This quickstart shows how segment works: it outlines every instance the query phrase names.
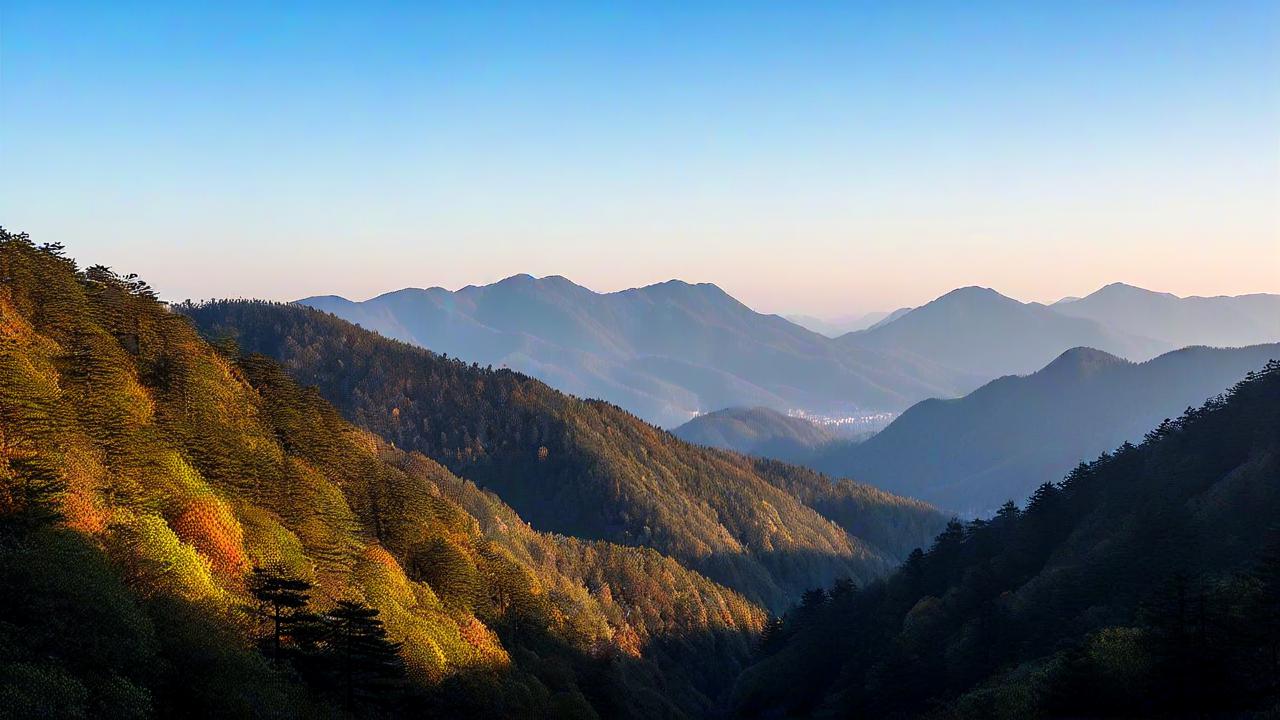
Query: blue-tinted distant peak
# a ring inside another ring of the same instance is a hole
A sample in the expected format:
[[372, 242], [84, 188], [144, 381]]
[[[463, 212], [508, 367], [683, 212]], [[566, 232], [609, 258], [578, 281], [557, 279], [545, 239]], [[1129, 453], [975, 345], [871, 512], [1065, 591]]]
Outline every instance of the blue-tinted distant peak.
[[724, 290], [714, 283], [691, 283], [678, 279], [671, 279], [666, 281], [652, 284], [638, 289], [642, 291], [657, 291], [678, 292], [699, 293], [717, 296], [729, 296]]
[[953, 290], [937, 298], [934, 302], [945, 301], [972, 300], [991, 300], [995, 299], [1008, 300], [1013, 300], [991, 288], [976, 286], [965, 286]]
[[1121, 298], [1152, 297], [1159, 297], [1177, 299], [1175, 295], [1168, 293], [1157, 292], [1122, 282], [1113, 282], [1092, 293], [1088, 298], [1106, 297]]
[[1085, 372], [1113, 365], [1129, 364], [1128, 361], [1101, 350], [1085, 346], [1078, 346], [1065, 351], [1039, 372], [1050, 374], [1064, 372]]

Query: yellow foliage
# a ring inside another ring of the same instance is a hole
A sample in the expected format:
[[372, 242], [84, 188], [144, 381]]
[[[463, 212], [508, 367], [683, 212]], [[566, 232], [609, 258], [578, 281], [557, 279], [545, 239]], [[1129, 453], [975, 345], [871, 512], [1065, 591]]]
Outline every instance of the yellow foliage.
[[410, 581], [397, 560], [387, 550], [376, 544], [370, 544], [363, 550], [352, 577], [369, 604], [377, 609], [392, 639], [403, 642], [403, 654], [410, 674], [435, 682], [457, 668], [506, 665], [509, 659], [496, 636], [471, 615], [457, 620], [446, 611], [427, 585]]
[[149, 492], [159, 500], [162, 511], [168, 514], [179, 514], [196, 498], [211, 492], [209, 485], [194, 467], [176, 452], [169, 450], [164, 453], [158, 465], [159, 472], [154, 475]]
[[129, 575], [133, 585], [145, 594], [170, 593], [190, 600], [221, 599], [225, 594], [213, 578], [209, 561], [189, 545], [181, 541], [171, 528], [158, 516], [151, 514], [134, 515], [127, 512], [119, 512], [108, 529], [108, 546]]
[[236, 513], [241, 519], [245, 535], [244, 548], [253, 566], [281, 572], [291, 577], [311, 580], [315, 577], [313, 563], [308, 557], [300, 539], [280, 523], [279, 518], [270, 512], [243, 502], [236, 507]]

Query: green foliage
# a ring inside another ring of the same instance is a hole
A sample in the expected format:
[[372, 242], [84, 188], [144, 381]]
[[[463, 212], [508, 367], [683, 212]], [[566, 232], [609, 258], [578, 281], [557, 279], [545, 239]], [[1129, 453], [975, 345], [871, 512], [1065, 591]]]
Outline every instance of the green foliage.
[[[421, 455], [407, 453], [345, 422], [315, 389], [301, 388], [271, 360], [204, 342], [187, 319], [158, 302], [145, 283], [100, 266], [81, 271], [59, 251], [0, 230], [0, 459], [0, 597], [7, 612], [0, 633], [0, 712], [93, 717], [322, 717], [342, 714], [349, 687], [354, 711], [417, 715], [441, 707], [456, 715], [550, 717], [560, 710], [639, 718], [656, 705], [675, 716], [704, 713], [744, 662], [765, 614], [743, 597], [651, 550], [538, 534], [507, 505]], [[326, 652], [348, 640], [369, 659], [382, 647], [400, 646], [408, 678], [391, 683], [380, 706], [358, 700], [378, 685], [376, 672], [345, 674]], [[275, 622], [267, 655], [252, 646], [262, 636], [261, 605], [285, 590], [307, 595], [308, 611], [282, 613], [281, 646], [318, 660], [316, 665], [275, 662]], [[274, 589], [252, 566], [309, 587]], [[307, 679], [327, 678], [336, 695], [317, 692]]]

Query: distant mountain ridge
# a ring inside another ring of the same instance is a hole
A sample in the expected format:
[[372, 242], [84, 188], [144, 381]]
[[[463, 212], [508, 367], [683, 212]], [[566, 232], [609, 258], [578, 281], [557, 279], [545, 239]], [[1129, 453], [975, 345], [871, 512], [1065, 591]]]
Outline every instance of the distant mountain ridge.
[[[902, 410], [923, 399], [957, 397], [1003, 375], [1033, 373], [1070, 348], [1085, 345], [1137, 362], [1189, 345], [1233, 346], [1280, 341], [1280, 295], [1184, 299], [1115, 283], [1082, 298], [1066, 298], [1052, 305], [1019, 302], [989, 288], [961, 287], [919, 307], [895, 310], [862, 329], [831, 338], [776, 315], [757, 313], [713, 284], [671, 281], [618, 292], [597, 293], [560, 276], [515, 275], [491, 285], [398, 290], [359, 303], [335, 296], [317, 296], [298, 301], [388, 336], [471, 362], [516, 369], [578, 396], [608, 400], [660, 426], [675, 427], [696, 416], [730, 407], [763, 407], [825, 415]], [[795, 318], [821, 329], [822, 320]], [[877, 313], [858, 319], [857, 324], [874, 320]]]
[[468, 286], [454, 292], [440, 288], [399, 290], [359, 303], [332, 296], [311, 297], [298, 301], [388, 336], [482, 365], [505, 366], [537, 377], [564, 391], [616, 403], [664, 427], [678, 425], [699, 413], [737, 405], [829, 411], [901, 409], [926, 396], [947, 396], [976, 385], [980, 379], [918, 357], [903, 357], [873, 349], [839, 347], [834, 341], [776, 316], [757, 313], [713, 285], [673, 281], [612, 293], [597, 293], [557, 276], [540, 278], [520, 274], [487, 286]]
[[1146, 430], [1227, 389], [1234, 381], [1280, 356], [1280, 343], [1229, 349], [1191, 347], [1165, 354], [1143, 363], [1134, 363], [1096, 349], [1082, 347], [1069, 350], [1032, 375], [1002, 377], [959, 399], [924, 401], [907, 410], [888, 427], [862, 443], [821, 452], [808, 464], [831, 475], [855, 477], [892, 492], [919, 498], [965, 514], [983, 515], [1009, 499], [1024, 497], [1039, 484], [1053, 479], [1067, 469], [1123, 442], [1140, 440]]
[[1124, 357], [1145, 359], [1172, 348], [1167, 343], [1112, 329], [1093, 319], [1067, 316], [1039, 303], [1024, 303], [1005, 296], [989, 288], [967, 287], [954, 290], [885, 324], [843, 336], [836, 341], [844, 346], [926, 358], [964, 372], [990, 377], [1031, 372], [1047, 363], [1067, 348], [1079, 346], [1095, 347]]
[[1051, 307], [1060, 314], [1096, 320], [1124, 332], [1138, 333], [1159, 339], [1176, 347], [1198, 344], [1230, 347], [1280, 341], [1280, 295], [1269, 294], [1205, 297], [1180, 297], [1167, 293], [1155, 292], [1123, 283], [1112, 283], [1083, 298], [1062, 300]]
[[801, 314], [790, 314], [782, 316], [787, 320], [819, 334], [832, 338], [848, 333], [868, 328], [879, 323], [887, 318], [891, 313], [884, 311], [874, 311], [858, 315], [846, 316], [827, 319]]

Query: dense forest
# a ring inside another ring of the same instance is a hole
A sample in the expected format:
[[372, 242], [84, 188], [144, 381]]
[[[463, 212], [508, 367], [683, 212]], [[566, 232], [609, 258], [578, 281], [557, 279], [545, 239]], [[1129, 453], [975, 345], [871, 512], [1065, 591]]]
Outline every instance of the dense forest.
[[825, 586], [844, 576], [865, 584], [893, 568], [913, 549], [928, 544], [946, 520], [928, 505], [847, 480], [835, 481], [805, 468], [688, 444], [608, 403], [578, 399], [512, 370], [483, 368], [383, 337], [325, 313], [295, 305], [250, 301], [228, 301], [180, 306], [212, 341], [275, 357], [302, 385], [314, 386], [351, 421], [406, 449], [420, 452], [495, 493], [538, 529], [655, 549], [779, 613], [809, 588]]
[[759, 606], [653, 550], [536, 532], [503, 502], [419, 453], [407, 452], [347, 423], [315, 390], [301, 387], [270, 359], [208, 344], [184, 316], [171, 312], [141, 280], [97, 266], [81, 270], [56, 246], [36, 246], [24, 234], [0, 234], [0, 605], [0, 717], [335, 717], [404, 714], [481, 717], [680, 717], [707, 715], [748, 656], [767, 615]]
[[1280, 368], [1274, 360], [1209, 402], [1037, 489], [1022, 508], [1010, 502], [989, 519], [947, 523], [927, 505], [783, 463], [690, 445], [606, 403], [578, 400], [514, 372], [481, 368], [380, 337], [318, 311], [275, 303], [223, 302], [170, 308], [141, 280], [98, 266], [81, 269], [59, 248], [0, 230], [0, 608], [0, 717], [363, 717], [418, 716], [497, 718], [867, 717], [939, 719], [1053, 717], [1274, 717], [1280, 706]]
[[1041, 485], [1022, 508], [1010, 502], [990, 519], [950, 524], [927, 552], [915, 552], [899, 571], [885, 580], [860, 587], [846, 581], [806, 594], [802, 603], [765, 629], [756, 663], [736, 682], [734, 712], [744, 717], [917, 717], [948, 718], [1111, 717], [1275, 717], [1280, 711], [1280, 364], [1273, 360], [1223, 395], [1151, 430], [1140, 445], [1127, 444], [1071, 471], [1061, 482]]

